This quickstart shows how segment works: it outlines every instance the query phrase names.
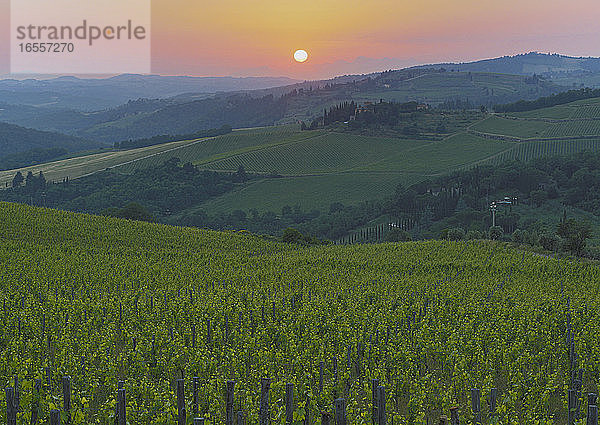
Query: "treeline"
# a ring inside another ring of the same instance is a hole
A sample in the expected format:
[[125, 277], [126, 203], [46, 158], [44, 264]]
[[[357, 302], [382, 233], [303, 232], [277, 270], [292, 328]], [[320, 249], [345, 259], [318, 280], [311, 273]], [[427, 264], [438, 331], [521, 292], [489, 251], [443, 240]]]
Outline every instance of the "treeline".
[[328, 126], [336, 123], [349, 122], [350, 128], [359, 128], [373, 125], [396, 126], [401, 122], [407, 120], [408, 115], [416, 113], [421, 109], [426, 109], [426, 106], [421, 106], [416, 102], [412, 101], [403, 103], [389, 102], [385, 102], [381, 99], [378, 103], [367, 102], [363, 105], [357, 105], [354, 101], [348, 102], [344, 102], [330, 108], [329, 111], [325, 110], [322, 117], [314, 119], [308, 127], [303, 122], [301, 129], [315, 129], [324, 126]]
[[233, 129], [228, 125], [224, 125], [216, 129], [209, 129], [187, 134], [175, 135], [159, 135], [147, 138], [132, 140], [128, 140], [114, 143], [114, 148], [119, 149], [130, 149], [151, 146], [164, 143], [183, 140], [190, 140], [209, 137], [213, 137], [230, 133]]
[[131, 175], [122, 174], [108, 170], [86, 177], [58, 184], [41, 183], [35, 175], [24, 178], [19, 172], [15, 177], [16, 181], [13, 188], [0, 191], [0, 201], [30, 203], [55, 208], [97, 214], [111, 208], [121, 208], [133, 201], [143, 206], [158, 220], [194, 206], [204, 201], [232, 190], [236, 184], [245, 182], [252, 177], [247, 175], [242, 167], [235, 173], [222, 173], [200, 170], [190, 163], [181, 164], [179, 158], [173, 158], [157, 167], [137, 170]]
[[327, 110], [324, 111], [323, 120], [324, 125], [328, 125], [337, 122], [344, 122], [349, 120], [351, 116], [354, 116], [356, 112], [356, 105], [354, 101], [349, 102], [344, 102], [336, 106], [331, 107], [328, 112]]
[[[562, 208], [569, 206], [582, 213], [587, 212], [600, 219], [600, 154], [583, 153], [573, 156], [548, 158], [526, 162], [513, 161], [498, 165], [486, 165], [421, 182], [407, 187], [400, 185], [384, 199], [349, 205], [334, 203], [326, 210], [305, 210], [298, 206], [285, 206], [279, 211], [240, 210], [218, 214], [200, 207], [202, 202], [225, 193], [255, 177], [247, 174], [241, 165], [236, 173], [220, 173], [200, 170], [175, 158], [155, 168], [141, 169], [128, 176], [109, 170], [63, 184], [47, 184], [42, 174], [15, 175], [14, 188], [0, 191], [0, 200], [28, 203], [75, 211], [123, 216], [144, 217], [146, 210], [153, 220], [170, 224], [203, 227], [219, 230], [247, 230], [258, 234], [281, 235], [286, 228], [294, 227], [308, 237], [337, 240], [376, 219], [386, 216], [393, 220], [407, 220], [411, 222], [410, 237], [414, 239], [441, 238], [475, 238], [486, 237], [510, 239], [510, 235], [547, 247], [559, 246], [580, 254], [585, 248], [580, 239], [566, 246], [567, 235], [579, 232], [588, 238], [592, 230], [567, 221], [573, 217], [563, 216]], [[505, 197], [518, 198], [518, 204], [504, 204], [499, 207], [496, 216], [496, 226], [492, 228], [492, 219], [489, 209], [491, 202]], [[540, 212], [557, 211], [555, 220], [549, 219]], [[557, 228], [560, 219], [567, 223], [561, 229]]]
[[523, 100], [512, 103], [494, 106], [494, 110], [501, 113], [514, 112], [522, 112], [545, 108], [591, 98], [600, 97], [600, 89], [583, 88], [576, 90], [571, 90], [546, 97], [542, 97], [536, 100], [529, 101]]
[[[244, 229], [257, 233], [278, 234], [288, 227], [293, 227], [308, 235], [331, 240], [336, 240], [380, 217], [387, 216], [396, 220], [408, 220], [415, 224], [409, 233], [412, 239], [445, 238], [479, 238], [510, 239], [512, 234], [526, 232], [537, 237], [528, 239], [536, 245], [556, 246], [558, 221], [564, 218], [561, 204], [598, 215], [600, 221], [600, 154], [582, 154], [574, 156], [548, 158], [527, 163], [515, 161], [493, 166], [483, 166], [421, 182], [407, 187], [400, 185], [387, 198], [351, 205], [333, 204], [325, 211], [305, 210], [297, 206], [286, 206], [280, 211], [236, 211], [219, 214], [201, 210], [187, 211], [181, 216], [173, 219], [170, 223], [221, 229]], [[509, 204], [499, 207], [496, 216], [496, 226], [492, 228], [492, 218], [489, 209], [491, 201], [502, 200], [506, 196], [518, 198], [518, 205]], [[536, 210], [549, 210], [549, 203], [558, 212], [554, 221], [540, 218]]]
[[0, 158], [0, 170], [7, 170], [25, 167], [42, 163], [58, 158], [67, 154], [69, 150], [59, 147], [52, 147], [50, 148], [39, 148], [4, 156], [5, 157]]

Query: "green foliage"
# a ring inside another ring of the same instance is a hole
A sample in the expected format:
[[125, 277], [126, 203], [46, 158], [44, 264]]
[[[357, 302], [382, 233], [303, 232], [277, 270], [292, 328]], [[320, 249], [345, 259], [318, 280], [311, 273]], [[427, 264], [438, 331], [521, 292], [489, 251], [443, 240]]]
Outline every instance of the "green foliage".
[[545, 108], [553, 106], [565, 104], [579, 100], [600, 97], [600, 89], [583, 88], [578, 90], [571, 90], [555, 94], [548, 97], [541, 97], [536, 100], [529, 101], [521, 100], [514, 103], [494, 106], [495, 112], [519, 112], [528, 111]]
[[466, 233], [464, 229], [459, 227], [460, 228], [452, 228], [447, 231], [446, 238], [450, 240], [455, 241], [464, 240], [466, 237]]
[[57, 150], [74, 152], [103, 146], [99, 143], [75, 137], [53, 132], [43, 131], [36, 130], [2, 122], [0, 122], [0, 169], [15, 168], [12, 166], [23, 166], [29, 163], [46, 160], [56, 155]]
[[412, 240], [410, 233], [400, 228], [395, 227], [390, 229], [386, 232], [384, 237], [384, 241], [389, 242], [406, 242]]
[[108, 208], [101, 212], [101, 215], [103, 215], [120, 218], [127, 219], [152, 222], [154, 219], [147, 209], [138, 203], [134, 202], [130, 202], [122, 208]]
[[[199, 416], [221, 422], [225, 411], [223, 392], [226, 380], [236, 380], [235, 403], [251, 423], [257, 423], [261, 377], [271, 377], [271, 412], [273, 421], [283, 419], [285, 383], [295, 383], [295, 417], [299, 422], [308, 411], [314, 419], [322, 411], [331, 411], [334, 397], [346, 398], [349, 424], [370, 423], [370, 379], [378, 379], [386, 388], [386, 413], [397, 423], [434, 423], [453, 406], [459, 406], [461, 418], [471, 417], [470, 389], [477, 386], [486, 396], [492, 387], [498, 388], [498, 422], [548, 423], [548, 416], [563, 424], [566, 416], [566, 392], [572, 377], [564, 334], [569, 321], [584, 372], [582, 386], [585, 392], [596, 392], [599, 350], [596, 341], [600, 314], [594, 294], [600, 276], [597, 265], [556, 260], [517, 251], [501, 243], [436, 241], [404, 244], [305, 247], [262, 240], [242, 233], [221, 233], [47, 210], [12, 204], [0, 204], [0, 220], [3, 226], [0, 262], [0, 286], [5, 297], [0, 334], [0, 381], [6, 386], [18, 374], [23, 408], [18, 423], [28, 423], [34, 378], [44, 382], [38, 401], [42, 419], [60, 403], [60, 376], [73, 376], [72, 424], [113, 425], [117, 382], [126, 381], [128, 422], [155, 425], [173, 423], [176, 406], [173, 379], [185, 376], [187, 413], [192, 411], [190, 376], [200, 377]], [[318, 392], [319, 362], [324, 362], [323, 390]], [[334, 356], [337, 360], [337, 383], [332, 366]], [[51, 374], [46, 388], [46, 367]]]
[[557, 252], [561, 250], [562, 244], [562, 239], [556, 234], [549, 233], [545, 233], [539, 236], [539, 244], [545, 249], [550, 251]]
[[572, 218], [560, 222], [557, 228], [557, 235], [563, 239], [563, 245], [564, 249], [569, 251], [575, 255], [581, 255], [586, 247], [586, 240], [592, 236], [592, 231], [589, 223], [580, 222]]
[[[219, 173], [199, 170], [189, 163], [183, 164], [176, 157], [155, 168], [139, 170], [130, 175], [121, 174], [108, 170], [90, 176], [60, 184], [47, 184], [43, 175], [28, 174], [25, 186], [17, 187], [0, 192], [0, 200], [18, 202], [43, 201], [45, 206], [71, 210], [99, 213], [108, 208], [120, 207], [130, 202], [135, 202], [142, 205], [149, 210], [152, 215], [165, 216], [176, 213], [197, 203], [233, 189], [234, 185], [242, 176], [231, 173]], [[246, 181], [248, 176], [244, 174]]]
[[282, 237], [282, 241], [288, 243], [296, 243], [300, 242], [303, 238], [303, 235], [296, 229], [292, 228], [288, 228], [284, 230]]
[[62, 156], [68, 153], [67, 149], [60, 147], [54, 147], [52, 148], [39, 148], [4, 156], [0, 160], [0, 170], [7, 170], [19, 168], [41, 163], [49, 161]]
[[230, 133], [233, 129], [228, 125], [224, 125], [217, 129], [204, 130], [182, 135], [162, 135], [154, 136], [149, 138], [132, 140], [128, 140], [120, 142], [115, 142], [114, 147], [118, 149], [130, 149], [151, 146], [159, 144], [183, 140], [190, 140], [210, 137], [214, 137]]
[[495, 240], [501, 239], [504, 233], [502, 227], [498, 226], [491, 226], [489, 229], [488, 234], [490, 239]]

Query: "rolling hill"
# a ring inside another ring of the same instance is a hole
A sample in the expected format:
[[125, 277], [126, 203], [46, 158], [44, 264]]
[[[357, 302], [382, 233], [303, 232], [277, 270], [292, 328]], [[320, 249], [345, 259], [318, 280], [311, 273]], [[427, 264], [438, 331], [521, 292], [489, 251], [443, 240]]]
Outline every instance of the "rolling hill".
[[[398, 183], [408, 185], [424, 179], [483, 164], [497, 164], [510, 159], [528, 160], [551, 155], [600, 150], [599, 98], [539, 110], [512, 114], [474, 114], [456, 120], [461, 124], [451, 132], [429, 139], [411, 138], [407, 136], [364, 135], [332, 129], [301, 131], [294, 125], [237, 130], [229, 134], [212, 138], [183, 141], [124, 151], [103, 152], [26, 168], [21, 172], [42, 170], [48, 179], [58, 181], [67, 176], [72, 179], [98, 172], [108, 168], [124, 173], [130, 173], [137, 169], [156, 166], [174, 157], [208, 170], [235, 172], [241, 164], [247, 172], [256, 173], [264, 177], [196, 207], [212, 211], [250, 210], [277, 211], [285, 205], [299, 205], [305, 209], [327, 209], [331, 203], [353, 204], [363, 200], [376, 199], [389, 194]], [[10, 181], [16, 170], [0, 172], [0, 186]]]
[[213, 96], [191, 94], [167, 99], [143, 100], [132, 101], [119, 107], [101, 111], [89, 112], [43, 107], [4, 105], [0, 106], [0, 120], [20, 125], [61, 132], [112, 144], [122, 140], [149, 137], [159, 134], [184, 134], [210, 128], [217, 128], [225, 124], [235, 128], [278, 124], [295, 123], [300, 120], [308, 121], [321, 114], [324, 109], [341, 102], [352, 100], [358, 103], [375, 102], [380, 100], [401, 102], [414, 101], [435, 105], [459, 100], [474, 106], [514, 102], [521, 99], [535, 99], [562, 91], [565, 88], [551, 82], [526, 76], [484, 73], [454, 72], [433, 68], [384, 72], [373, 76], [300, 83], [276, 88], [238, 93], [229, 93]]
[[53, 132], [41, 131], [0, 122], [0, 160], [7, 156], [37, 149], [62, 148], [69, 152], [75, 152], [106, 146], [100, 143], [87, 140], [80, 138], [57, 133]]
[[226, 77], [196, 77], [124, 74], [107, 78], [92, 78], [62, 77], [38, 80], [34, 79], [18, 80], [10, 79], [0, 80], [0, 98], [7, 104], [31, 106], [50, 106], [63, 109], [72, 109], [80, 111], [96, 111], [116, 107], [129, 101], [139, 99], [167, 98], [191, 92], [208, 94], [212, 93], [259, 89], [291, 84], [297, 81], [283, 77], [246, 77], [242, 78]]
[[445, 63], [436, 65], [463, 72], [486, 72], [519, 75], [531, 75], [535, 74], [549, 76], [547, 77], [565, 76], [565, 74], [584, 74], [582, 73], [595, 74], [600, 73], [600, 58], [592, 57], [575, 57], [557, 54], [547, 54], [536, 52], [529, 52], [529, 53], [482, 60], [463, 63]]

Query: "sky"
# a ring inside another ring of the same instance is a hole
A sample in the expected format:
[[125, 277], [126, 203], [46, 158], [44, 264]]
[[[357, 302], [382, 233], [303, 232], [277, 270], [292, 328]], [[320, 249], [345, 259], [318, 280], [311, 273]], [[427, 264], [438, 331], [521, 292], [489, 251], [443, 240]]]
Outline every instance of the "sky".
[[[329, 78], [337, 75], [362, 73], [427, 63], [467, 61], [537, 51], [579, 56], [600, 56], [600, 32], [597, 24], [600, 20], [600, 1], [595, 0], [361, 0], [152, 0], [152, 49], [151, 70], [153, 74], [211, 76], [286, 76], [299, 79]], [[0, 75], [9, 74], [9, 0], [0, 0]], [[310, 56], [306, 62], [298, 63], [293, 60], [293, 52], [303, 48]]]

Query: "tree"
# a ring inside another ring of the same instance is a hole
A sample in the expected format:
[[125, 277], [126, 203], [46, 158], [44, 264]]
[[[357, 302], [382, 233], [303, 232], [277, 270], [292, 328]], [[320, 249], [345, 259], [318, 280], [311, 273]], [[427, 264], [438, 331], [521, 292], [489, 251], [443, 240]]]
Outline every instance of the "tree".
[[585, 248], [587, 239], [589, 239], [592, 235], [592, 230], [590, 224], [576, 221], [576, 220], [572, 218], [558, 224], [557, 233], [563, 240], [563, 247], [574, 255], [581, 255]]
[[463, 228], [457, 227], [459, 228], [452, 228], [448, 230], [447, 235], [447, 239], [455, 241], [460, 240], [464, 240], [466, 236], [465, 230]]
[[539, 241], [540, 245], [545, 249], [551, 251], [559, 251], [561, 244], [561, 239], [558, 235], [549, 233], [545, 233], [540, 236]]
[[45, 188], [47, 183], [42, 171], [40, 169], [38, 177], [38, 184], [40, 188]]
[[536, 207], [540, 207], [541, 205], [547, 201], [548, 197], [548, 192], [547, 192], [543, 190], [534, 190], [530, 192], [530, 197], [532, 201], [535, 205]]
[[491, 226], [489, 230], [489, 235], [490, 239], [495, 240], [502, 238], [504, 232], [503, 231], [502, 227], [498, 226]]
[[235, 174], [235, 180], [240, 183], [242, 183], [248, 180], [248, 178], [244, 167], [241, 163], [238, 167], [237, 171]]
[[147, 209], [139, 203], [134, 202], [130, 202], [121, 209], [115, 208], [109, 208], [104, 211], [100, 214], [114, 217], [134, 220], [143, 221], [154, 221], [154, 219]]
[[406, 242], [412, 240], [411, 235], [407, 232], [397, 227], [394, 227], [387, 231], [384, 237], [384, 241], [389, 242]]
[[27, 188], [34, 189], [35, 183], [35, 177], [32, 172], [33, 171], [29, 171], [27, 174], [25, 182], [25, 185]]
[[13, 187], [17, 187], [21, 185], [23, 183], [24, 179], [24, 178], [21, 172], [19, 171], [18, 171], [12, 181], [12, 185]]
[[282, 241], [288, 243], [297, 243], [303, 240], [303, 236], [297, 229], [291, 228], [286, 228], [283, 233], [282, 237]]

